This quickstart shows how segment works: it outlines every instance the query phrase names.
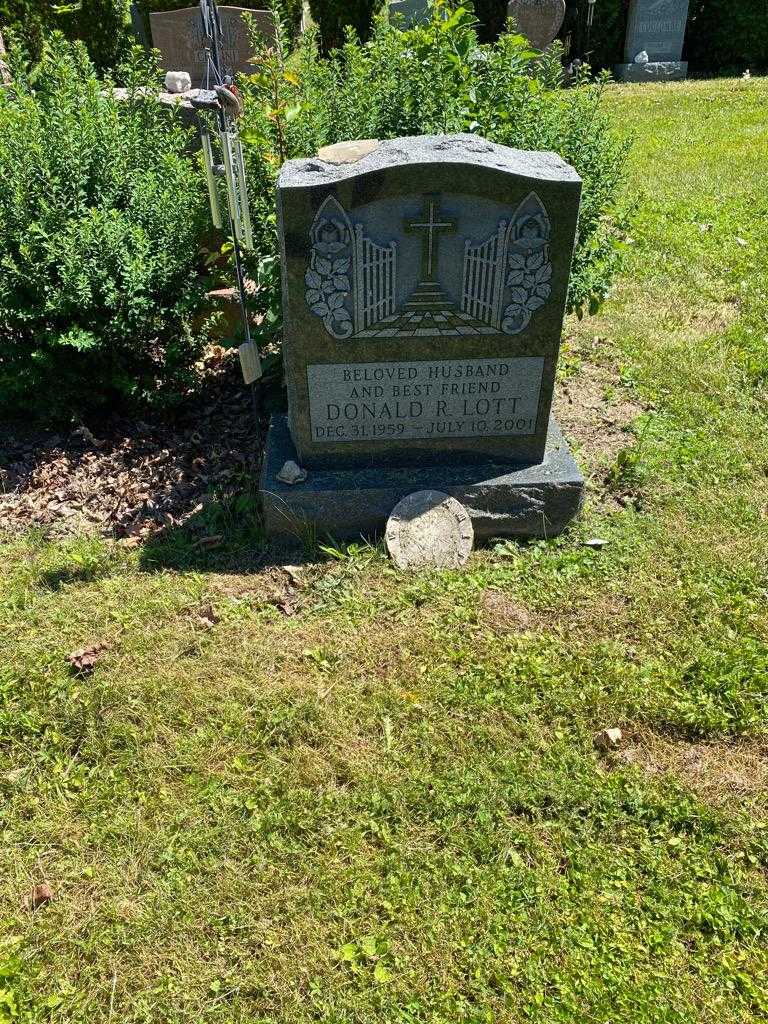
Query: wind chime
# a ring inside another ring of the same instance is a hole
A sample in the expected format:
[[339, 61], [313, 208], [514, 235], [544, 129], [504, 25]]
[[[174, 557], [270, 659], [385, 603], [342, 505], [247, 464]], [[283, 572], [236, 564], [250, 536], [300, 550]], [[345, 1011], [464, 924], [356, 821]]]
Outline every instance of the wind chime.
[[[218, 180], [223, 177], [226, 185], [229, 228], [232, 236], [235, 270], [245, 339], [238, 349], [245, 384], [253, 384], [262, 374], [257, 346], [251, 339], [247, 313], [246, 294], [240, 247], [253, 248], [253, 238], [242, 148], [236, 121], [242, 110], [242, 104], [231, 75], [227, 74], [221, 59], [221, 22], [215, 0], [199, 0], [206, 68], [203, 87], [191, 101], [198, 112], [207, 110], [216, 114], [218, 130], [213, 134], [205, 117], [199, 117], [202, 147], [213, 225], [220, 230], [223, 226]], [[222, 161], [215, 160], [214, 143], [216, 135]]]

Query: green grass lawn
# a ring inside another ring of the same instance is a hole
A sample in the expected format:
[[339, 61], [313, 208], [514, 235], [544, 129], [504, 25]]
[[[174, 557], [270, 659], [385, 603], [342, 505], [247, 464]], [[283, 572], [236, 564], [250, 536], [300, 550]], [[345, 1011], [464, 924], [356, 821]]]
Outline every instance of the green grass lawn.
[[[768, 1012], [768, 450], [768, 80], [612, 88], [608, 102], [620, 131], [635, 134], [629, 186], [638, 203], [626, 271], [600, 316], [568, 324], [559, 404], [591, 483], [585, 515], [565, 537], [544, 544], [502, 544], [474, 554], [467, 571], [402, 577], [378, 549], [354, 548], [304, 567], [299, 585], [278, 566], [247, 571], [251, 526], [247, 506], [228, 513], [237, 522], [224, 549], [202, 557], [182, 532], [141, 552], [98, 540], [8, 539], [0, 559], [0, 1021], [435, 1024], [734, 1022], [763, 1020]], [[91, 676], [71, 676], [65, 655], [96, 641], [107, 645]], [[625, 733], [618, 751], [596, 750], [593, 734], [616, 725]], [[33, 914], [22, 901], [43, 880], [56, 895]]]

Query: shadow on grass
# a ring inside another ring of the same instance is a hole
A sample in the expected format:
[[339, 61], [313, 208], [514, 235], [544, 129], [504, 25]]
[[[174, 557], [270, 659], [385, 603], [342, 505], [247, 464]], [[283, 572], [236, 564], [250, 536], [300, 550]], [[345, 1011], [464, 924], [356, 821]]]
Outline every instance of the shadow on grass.
[[163, 528], [147, 539], [141, 550], [139, 563], [142, 571], [155, 572], [166, 570], [240, 573], [252, 573], [276, 565], [300, 565], [324, 560], [315, 537], [309, 535], [278, 540], [267, 539], [260, 511], [256, 488], [254, 484], [240, 493], [207, 502], [201, 511], [188, 519], [183, 525]]

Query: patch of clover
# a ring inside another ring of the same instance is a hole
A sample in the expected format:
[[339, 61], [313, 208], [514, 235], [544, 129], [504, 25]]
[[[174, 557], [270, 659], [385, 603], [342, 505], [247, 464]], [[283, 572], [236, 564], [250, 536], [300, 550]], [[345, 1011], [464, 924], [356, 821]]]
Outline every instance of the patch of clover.
[[349, 275], [351, 268], [351, 258], [345, 254], [348, 250], [350, 238], [349, 231], [342, 222], [326, 220], [319, 227], [317, 240], [312, 247], [310, 266], [305, 275], [306, 300], [312, 312], [322, 318], [325, 327], [332, 336], [339, 338], [349, 337], [353, 330], [351, 314], [344, 304], [351, 291], [351, 283]]
[[544, 305], [551, 292], [552, 267], [543, 248], [525, 253], [510, 252], [508, 259], [509, 268], [506, 283], [510, 288], [511, 303], [505, 308], [502, 328], [506, 333], [513, 334], [518, 333], [526, 327], [535, 311]]

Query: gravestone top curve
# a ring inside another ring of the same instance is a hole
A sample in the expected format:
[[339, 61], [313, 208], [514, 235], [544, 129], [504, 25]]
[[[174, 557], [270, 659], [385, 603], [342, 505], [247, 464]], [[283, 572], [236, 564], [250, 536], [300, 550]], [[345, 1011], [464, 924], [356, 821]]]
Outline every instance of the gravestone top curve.
[[493, 143], [472, 134], [456, 134], [448, 136], [416, 136], [380, 141], [376, 148], [352, 164], [340, 164], [324, 161], [319, 157], [287, 161], [282, 167], [278, 185], [279, 189], [315, 187], [319, 184], [340, 182], [345, 179], [398, 166], [411, 166], [419, 164], [436, 164], [445, 165], [470, 163], [474, 166], [504, 171], [516, 175], [555, 182], [559, 181], [580, 184], [581, 180], [576, 170], [554, 152], [520, 150]]

